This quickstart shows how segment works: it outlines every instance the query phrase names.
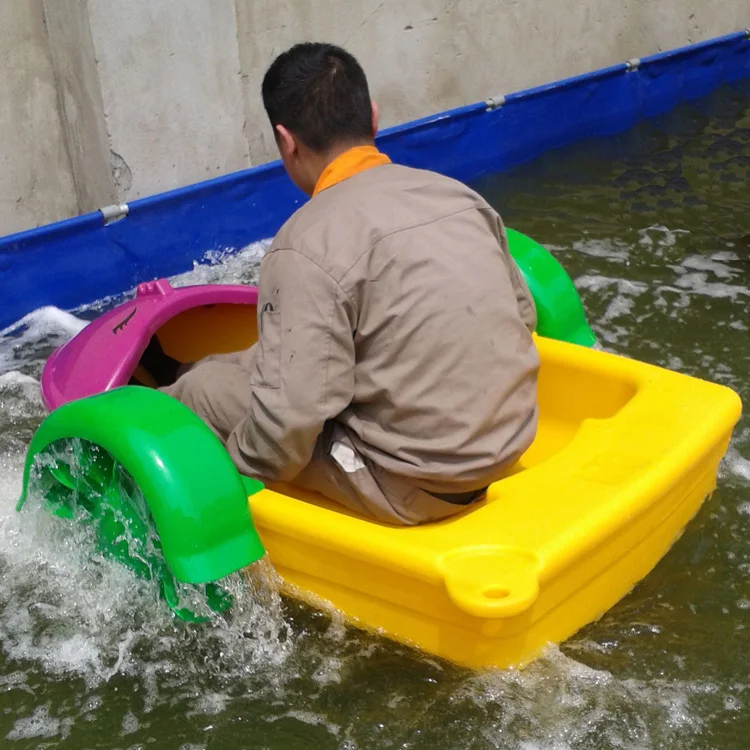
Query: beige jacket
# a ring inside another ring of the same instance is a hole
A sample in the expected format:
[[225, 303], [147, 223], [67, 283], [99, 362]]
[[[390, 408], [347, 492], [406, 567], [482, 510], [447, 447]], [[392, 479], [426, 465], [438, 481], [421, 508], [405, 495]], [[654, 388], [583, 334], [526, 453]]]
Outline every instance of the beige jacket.
[[500, 217], [478, 194], [462, 184], [435, 173], [390, 164], [369, 169], [323, 191], [295, 213], [278, 234], [261, 264], [258, 312], [259, 341], [250, 376], [252, 391], [252, 411], [233, 433], [233, 453], [246, 473], [270, 480], [292, 481], [308, 463], [325, 423], [333, 419], [343, 426], [356, 449], [374, 464], [429, 491], [443, 493], [472, 491], [487, 486], [532, 443], [537, 424], [536, 384], [539, 360], [531, 335], [537, 319], [531, 295], [510, 253]]

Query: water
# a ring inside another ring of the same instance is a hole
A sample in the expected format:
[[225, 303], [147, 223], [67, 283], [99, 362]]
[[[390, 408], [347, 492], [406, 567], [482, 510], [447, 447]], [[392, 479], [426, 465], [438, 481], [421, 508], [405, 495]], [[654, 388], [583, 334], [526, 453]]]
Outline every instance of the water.
[[[444, 663], [347, 627], [334, 612], [318, 612], [278, 596], [270, 586], [261, 597], [241, 596], [242, 611], [200, 627], [174, 623], [151, 583], [135, 580], [126, 570], [91, 555], [91, 543], [83, 529], [72, 530], [42, 513], [14, 513], [24, 450], [45, 412], [37, 391], [43, 358], [113, 300], [106, 300], [74, 316], [52, 309], [38, 311], [0, 338], [0, 706], [0, 741], [8, 748], [301, 748], [361, 750], [368, 748], [508, 748], [558, 750], [573, 748], [743, 748], [750, 731], [750, 419], [743, 417], [722, 467], [718, 490], [667, 557], [634, 592], [600, 620], [522, 671], [476, 673]], [[604, 348], [730, 385], [750, 401], [750, 194], [750, 90], [728, 89], [619, 137], [588, 141], [477, 185], [511, 225], [551, 247], [575, 279], [594, 328]], [[179, 278], [176, 282], [254, 280], [265, 243]]]

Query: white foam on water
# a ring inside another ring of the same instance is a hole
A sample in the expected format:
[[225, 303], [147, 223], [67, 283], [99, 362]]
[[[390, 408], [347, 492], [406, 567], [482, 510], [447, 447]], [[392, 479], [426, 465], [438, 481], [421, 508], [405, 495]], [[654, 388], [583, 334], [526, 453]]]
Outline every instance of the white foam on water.
[[599, 240], [587, 239], [585, 240], [575, 241], [572, 246], [574, 251], [591, 257], [613, 261], [617, 263], [626, 264], [630, 258], [630, 246], [626, 243], [616, 240]]
[[684, 367], [684, 363], [682, 359], [675, 355], [670, 355], [665, 364], [664, 365], [665, 368], [678, 372], [683, 371]]
[[[723, 282], [714, 282], [708, 281], [707, 272], [693, 272], [681, 275], [675, 282], [674, 287], [670, 290], [679, 292], [684, 290], [691, 294], [710, 297], [719, 299], [726, 298], [736, 301], [739, 297], [750, 296], [750, 289], [744, 286], [734, 285]], [[670, 289], [670, 285], [666, 285], [662, 288]]]
[[[736, 253], [732, 251], [719, 251], [714, 253], [709, 256], [711, 260], [723, 263], [740, 260], [740, 256]], [[733, 243], [725, 243], [729, 246], [733, 246]]]
[[[13, 507], [20, 488], [22, 455], [7, 459], [0, 489], [0, 562], [4, 583], [0, 593], [0, 642], [6, 657], [22, 671], [25, 665], [38, 664], [52, 677], [82, 677], [91, 689], [119, 675], [129, 675], [143, 684], [147, 709], [158, 701], [166, 675], [180, 685], [201, 672], [208, 679], [244, 679], [257, 673], [267, 686], [287, 678], [276, 672], [294, 652], [294, 639], [284, 619], [279, 594], [270, 588], [254, 593], [239, 575], [224, 581], [237, 602], [229, 617], [217, 616], [210, 624], [193, 626], [174, 622], [171, 613], [159, 596], [156, 583], [139, 579], [128, 569], [97, 554], [89, 530], [73, 522], [57, 518], [43, 511], [32, 496], [20, 514]], [[217, 697], [212, 704], [222, 710]], [[198, 711], [210, 705], [204, 701]]]
[[21, 671], [17, 671], [4, 675], [0, 675], [0, 686], [6, 689], [2, 692], [13, 690], [21, 690], [33, 696], [35, 692], [27, 684], [28, 675]]
[[744, 704], [738, 699], [734, 696], [729, 695], [724, 697], [724, 709], [730, 711], [734, 711], [739, 712], [743, 710]]
[[6, 736], [6, 740], [27, 740], [44, 738], [46, 739], [58, 736], [64, 739], [69, 733], [72, 723], [72, 719], [57, 719], [50, 716], [48, 706], [38, 706], [30, 716], [22, 718], [16, 720], [13, 727]]
[[737, 271], [724, 263], [718, 261], [715, 255], [709, 258], [702, 255], [693, 255], [684, 259], [681, 264], [681, 268], [711, 273], [719, 279], [730, 280], [738, 275]]
[[39, 387], [39, 381], [33, 377], [18, 371], [8, 371], [0, 375], [0, 389], [7, 387], [18, 386], [22, 387], [26, 386], [30, 386], [30, 389], [38, 391]]
[[0, 331], [0, 373], [17, 370], [40, 362], [40, 358], [46, 358], [53, 350], [66, 342], [86, 326], [87, 322], [69, 313], [54, 307], [44, 307], [29, 314], [16, 323]]
[[628, 279], [612, 277], [596, 274], [587, 274], [579, 276], [575, 280], [575, 285], [577, 289], [597, 293], [614, 286], [618, 294], [630, 296], [639, 296], [648, 290], [648, 285], [642, 282], [634, 281]]
[[524, 740], [516, 746], [548, 750], [586, 746], [617, 748], [685, 747], [687, 740], [700, 732], [702, 723], [691, 703], [694, 698], [716, 690], [715, 685], [698, 681], [618, 679], [608, 671], [591, 668], [565, 655], [556, 647], [550, 646], [542, 657], [523, 670], [489, 671], [468, 679], [460, 692], [496, 716], [494, 726], [483, 728], [482, 735], [494, 747], [504, 747], [505, 737], [516, 736]]
[[634, 305], [633, 301], [623, 296], [616, 296], [610, 303], [607, 309], [602, 317], [599, 321], [600, 325], [602, 323], [608, 322], [617, 318], [630, 315], [633, 309]]
[[640, 245], [651, 248], [669, 248], [674, 247], [677, 243], [680, 235], [690, 235], [689, 230], [679, 229], [672, 230], [663, 225], [654, 225], [652, 226], [638, 230]]
[[386, 706], [391, 709], [395, 709], [408, 699], [404, 696], [399, 694], [391, 695], [386, 702]]
[[[20, 471], [27, 448], [38, 426], [46, 414], [38, 383], [35, 379], [17, 372], [10, 372], [0, 375], [0, 500], [8, 495], [20, 494]], [[2, 559], [2, 550], [0, 550], [0, 559]]]
[[325, 717], [316, 712], [304, 710], [291, 709], [283, 713], [272, 716], [265, 717], [265, 721], [269, 723], [274, 723], [282, 719], [289, 718], [310, 726], [320, 726], [326, 729], [329, 734], [334, 737], [338, 737], [341, 732], [341, 726], [328, 721]]
[[257, 284], [260, 262], [271, 245], [272, 239], [266, 239], [253, 243], [238, 251], [230, 249], [208, 252], [201, 261], [195, 263], [192, 270], [171, 278], [170, 282], [174, 287], [190, 285], [218, 283], [229, 284]]
[[132, 612], [152, 603], [150, 616], [158, 620], [162, 611], [123, 567], [104, 561], [89, 561], [87, 554], [93, 544], [83, 528], [74, 528], [32, 506], [17, 514], [13, 509], [13, 498], [3, 504], [4, 514], [0, 516], [0, 538], [3, 544], [2, 559], [5, 569], [5, 585], [1, 593], [0, 638], [5, 655], [16, 663], [40, 663], [48, 674], [82, 676], [91, 684], [107, 680], [123, 669], [129, 638], [127, 628], [120, 630], [122, 622], [133, 622]]
[[312, 676], [313, 680], [320, 685], [339, 684], [342, 680], [342, 674], [343, 662], [341, 658], [336, 656], [328, 656], [323, 658]]
[[193, 716], [197, 714], [204, 715], [213, 715], [222, 713], [225, 709], [230, 700], [229, 696], [225, 694], [213, 692], [207, 692], [200, 696], [193, 710], [186, 715]]
[[[692, 255], [682, 259], [678, 265], [670, 266], [677, 276], [672, 283], [663, 283], [656, 288], [656, 294], [661, 295], [664, 291], [680, 295], [683, 307], [688, 305], [691, 296], [707, 297], [717, 299], [727, 299], [744, 304], [744, 298], [750, 296], [750, 288], [740, 283], [731, 283], [732, 279], [742, 277], [737, 270], [719, 261], [715, 255], [710, 258], [698, 255]], [[746, 330], [746, 324], [740, 319], [729, 321], [727, 325], [738, 330]], [[723, 260], [729, 260], [728, 256], [721, 256]]]
[[[606, 301], [613, 306], [594, 324], [606, 327], [612, 317], [621, 317], [626, 305], [621, 302], [616, 302], [609, 296], [614, 288], [619, 295], [632, 297], [650, 293], [647, 300], [641, 300], [638, 305], [639, 312], [633, 321], [637, 325], [653, 325], [653, 314], [656, 310], [674, 320], [684, 319], [684, 312], [696, 300], [700, 300], [701, 309], [710, 310], [714, 300], [735, 303], [727, 312], [712, 323], [714, 329], [744, 332], [750, 330], [745, 313], [747, 299], [750, 295], [750, 287], [740, 282], [743, 278], [741, 272], [726, 264], [734, 258], [731, 254], [716, 253], [709, 257], [702, 255], [675, 256], [681, 249], [678, 245], [673, 252], [674, 263], [659, 265], [660, 274], [647, 283], [635, 281], [635, 288], [631, 287], [628, 279], [615, 278], [600, 274], [585, 274], [575, 280], [576, 287], [583, 293], [588, 293]], [[610, 331], [609, 340], [621, 346], [628, 342], [628, 337]], [[631, 326], [630, 335], [636, 332], [635, 326]], [[665, 275], [665, 270], [673, 273]]]
[[22, 328], [26, 329], [25, 335], [33, 339], [43, 338], [49, 334], [62, 332], [71, 336], [77, 333], [85, 327], [88, 323], [70, 313], [53, 306], [48, 306], [40, 308], [24, 317], [20, 320], [0, 331], [0, 337], [18, 334]]
[[744, 480], [750, 483], [750, 461], [739, 453], [736, 447], [730, 445], [721, 465], [721, 472], [722, 476], [730, 475]]
[[140, 723], [137, 717], [132, 712], [128, 711], [123, 718], [120, 733], [123, 736], [135, 733], [140, 727]]

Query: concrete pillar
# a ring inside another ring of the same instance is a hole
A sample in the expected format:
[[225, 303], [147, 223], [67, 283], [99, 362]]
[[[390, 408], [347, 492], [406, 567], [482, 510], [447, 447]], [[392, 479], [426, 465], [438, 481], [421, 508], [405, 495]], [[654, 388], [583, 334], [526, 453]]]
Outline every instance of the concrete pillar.
[[230, 0], [89, 0], [88, 7], [102, 93], [118, 201], [131, 200], [249, 166], [248, 147], [242, 130], [245, 124], [234, 2]]
[[78, 208], [81, 213], [92, 211], [115, 202], [117, 197], [110, 162], [110, 152], [105, 124], [102, 97], [90, 27], [86, 0], [43, 0], [46, 26], [55, 74], [59, 106], [63, 119], [65, 140], [72, 170]]
[[78, 209], [70, 160], [67, 151], [56, 86], [52, 59], [44, 23], [42, 0], [26, 0], [22, 2], [0, 2], [0, 235], [28, 228], [42, 222], [65, 218], [76, 213]]

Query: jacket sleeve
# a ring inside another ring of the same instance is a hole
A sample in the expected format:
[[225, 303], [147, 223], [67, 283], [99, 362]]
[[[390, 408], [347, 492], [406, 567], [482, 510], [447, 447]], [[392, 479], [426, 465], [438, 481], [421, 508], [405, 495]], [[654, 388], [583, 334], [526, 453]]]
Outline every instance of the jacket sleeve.
[[354, 376], [353, 307], [339, 286], [326, 272], [293, 249], [274, 249], [266, 255], [261, 265], [258, 308], [258, 341], [250, 371], [251, 412], [230, 436], [227, 447], [235, 462], [243, 471], [261, 479], [287, 481], [294, 479], [310, 461], [316, 442], [326, 422], [341, 413], [351, 402], [354, 392]]
[[520, 269], [510, 253], [508, 240], [504, 225], [500, 216], [493, 210], [497, 235], [507, 262], [510, 279], [515, 295], [521, 317], [528, 330], [533, 333], [537, 324], [537, 313], [533, 297]]
[[508, 253], [509, 262], [511, 267], [511, 282], [515, 291], [517, 301], [521, 317], [528, 330], [533, 333], [537, 325], [537, 315], [535, 303], [524, 277], [511, 255]]

